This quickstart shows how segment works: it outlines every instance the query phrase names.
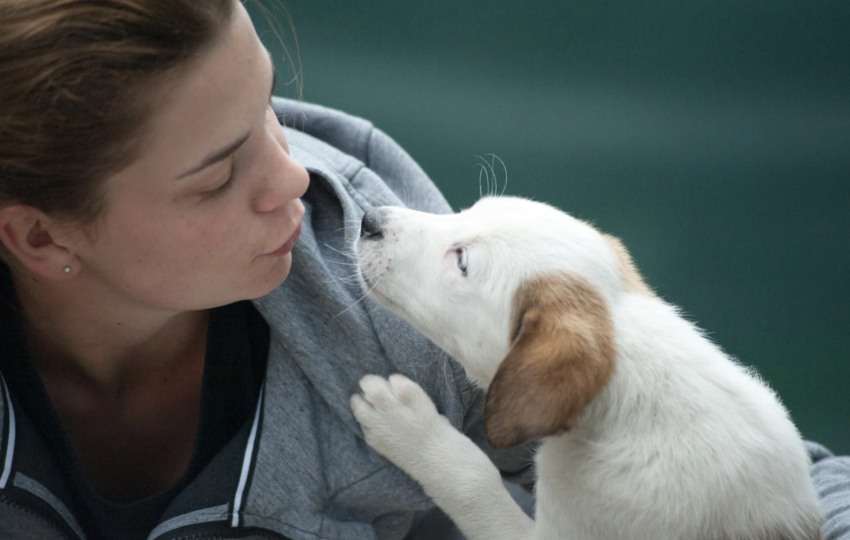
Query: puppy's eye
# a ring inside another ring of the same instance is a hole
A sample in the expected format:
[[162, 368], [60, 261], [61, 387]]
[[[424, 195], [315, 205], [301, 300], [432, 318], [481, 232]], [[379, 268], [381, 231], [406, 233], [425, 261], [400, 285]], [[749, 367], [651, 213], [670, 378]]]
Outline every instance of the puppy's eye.
[[468, 263], [467, 250], [464, 248], [457, 248], [456, 251], [458, 258], [457, 265], [460, 270], [465, 277], [467, 274], [467, 267]]

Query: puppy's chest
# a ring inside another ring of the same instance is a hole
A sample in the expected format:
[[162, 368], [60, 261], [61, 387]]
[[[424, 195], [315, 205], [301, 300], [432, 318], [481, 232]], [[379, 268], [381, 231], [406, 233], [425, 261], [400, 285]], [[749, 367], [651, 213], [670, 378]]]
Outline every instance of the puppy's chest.
[[535, 458], [538, 476], [544, 483], [552, 484], [556, 489], [562, 486], [576, 489], [589, 482], [592, 483], [604, 454], [600, 451], [599, 444], [588, 440], [585, 433], [568, 432], [560, 436], [547, 439], [540, 447]]

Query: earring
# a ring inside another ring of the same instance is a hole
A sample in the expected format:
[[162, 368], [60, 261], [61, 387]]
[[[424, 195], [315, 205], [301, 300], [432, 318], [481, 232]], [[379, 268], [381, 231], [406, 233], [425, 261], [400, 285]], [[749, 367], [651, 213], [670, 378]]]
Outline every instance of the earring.
[[71, 268], [70, 266], [66, 266], [63, 268], [63, 272], [66, 274], [69, 274], [71, 272]]

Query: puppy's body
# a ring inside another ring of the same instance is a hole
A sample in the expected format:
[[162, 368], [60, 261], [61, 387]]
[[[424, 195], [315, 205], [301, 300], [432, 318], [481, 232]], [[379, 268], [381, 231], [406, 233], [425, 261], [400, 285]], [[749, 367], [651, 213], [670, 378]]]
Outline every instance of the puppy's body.
[[548, 206], [513, 198], [484, 199], [469, 211], [451, 216], [431, 216], [400, 209], [382, 209], [364, 218], [364, 234], [357, 246], [362, 280], [375, 299], [410, 322], [456, 358], [472, 380], [488, 390], [485, 420], [488, 439], [497, 448], [545, 438], [537, 456], [536, 521], [528, 520], [502, 488], [497, 471], [481, 451], [440, 416], [421, 388], [401, 377], [363, 379], [364, 397], [354, 396], [352, 406], [370, 444], [416, 479], [470, 539], [564, 539], [816, 540], [821, 536], [818, 503], [808, 472], [809, 462], [797, 431], [772, 392], [705, 337], [644, 285], [619, 242]]
[[808, 460], [795, 429], [771, 392], [730, 360], [670, 307], [657, 299], [636, 295], [626, 298], [614, 313], [617, 351], [616, 368], [607, 385], [586, 408], [583, 418], [566, 435], [548, 438], [537, 455], [539, 476], [537, 520], [558, 524], [555, 538], [675, 538], [819, 539], [819, 513], [808, 470]]

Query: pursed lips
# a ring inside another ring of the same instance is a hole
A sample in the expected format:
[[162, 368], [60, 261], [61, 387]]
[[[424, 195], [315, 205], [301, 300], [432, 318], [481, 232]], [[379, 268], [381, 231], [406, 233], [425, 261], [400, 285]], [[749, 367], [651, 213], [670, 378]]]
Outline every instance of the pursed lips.
[[[294, 199], [287, 204], [286, 207], [280, 209], [283, 213], [295, 219], [289, 222], [290, 226], [294, 220], [297, 225], [290, 236], [277, 248], [265, 253], [260, 254], [258, 257], [278, 257], [286, 255], [293, 249], [299, 238], [302, 231], [302, 222], [305, 216], [305, 210], [299, 199]], [[289, 227], [285, 225], [280, 228], [284, 230]]]
[[260, 255], [266, 257], [278, 257], [283, 256], [291, 252], [299, 238], [302, 230], [300, 221], [292, 235], [278, 248], [268, 253]]

